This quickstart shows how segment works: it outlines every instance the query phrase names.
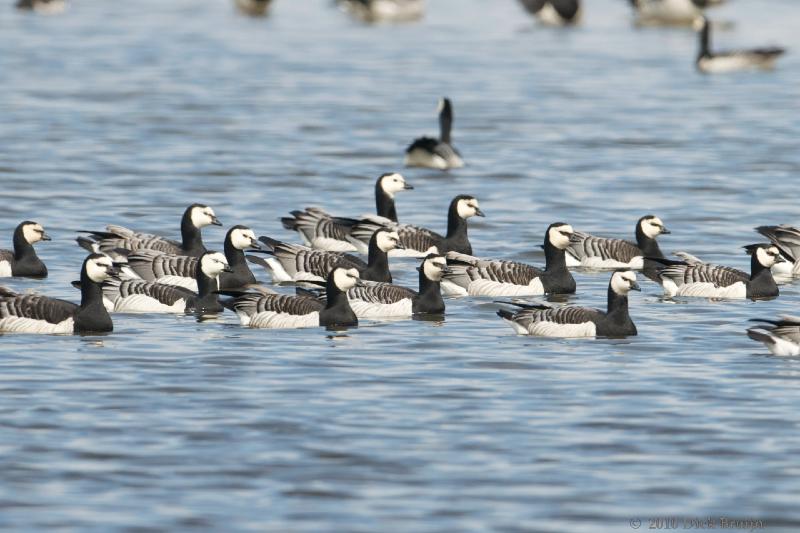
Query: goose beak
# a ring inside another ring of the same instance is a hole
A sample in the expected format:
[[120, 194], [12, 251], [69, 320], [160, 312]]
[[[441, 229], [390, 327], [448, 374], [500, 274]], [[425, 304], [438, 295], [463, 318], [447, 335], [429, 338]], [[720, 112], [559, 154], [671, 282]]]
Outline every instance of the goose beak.
[[453, 272], [452, 268], [446, 265], [443, 268], [442, 266], [441, 272], [444, 274], [448, 274]]
[[475, 208], [475, 216], [484, 217], [485, 217], [485, 215], [483, 211], [479, 208]]
[[572, 243], [577, 243], [581, 242], [581, 240], [579, 236], [575, 233], [571, 233], [569, 237], [569, 242]]
[[404, 185], [404, 189], [407, 190], [413, 190], [414, 188], [413, 186], [407, 183], [405, 184]]
[[365, 285], [364, 281], [362, 279], [358, 278], [354, 278], [355, 280], [355, 286], [358, 287], [364, 287]]
[[777, 255], [775, 259], [775, 263], [777, 264], [778, 263], [787, 262], [787, 260], [781, 255]]
[[225, 265], [222, 270], [222, 272], [227, 273], [231, 273], [233, 272], [231, 267], [229, 265]]
[[258, 250], [263, 250], [263, 247], [260, 242], [256, 239], [251, 239], [250, 248]]
[[405, 250], [406, 248], [404, 245], [399, 242], [397, 242], [394, 249], [399, 250]]
[[120, 265], [122, 264], [118, 263], [114, 263], [113, 265], [107, 268], [107, 272], [109, 276], [118, 276], [122, 273]]
[[222, 226], [222, 224], [219, 219], [215, 216], [213, 216], [212, 219], [211, 224], [217, 226]]
[[641, 289], [638, 283], [634, 281], [634, 282], [631, 283], [630, 290], [639, 291], [641, 291]]
[[44, 241], [50, 241], [52, 240], [50, 236], [43, 232], [41, 235], [41, 240]]
[[661, 234], [671, 234], [671, 231], [665, 227], [662, 227], [660, 233]]

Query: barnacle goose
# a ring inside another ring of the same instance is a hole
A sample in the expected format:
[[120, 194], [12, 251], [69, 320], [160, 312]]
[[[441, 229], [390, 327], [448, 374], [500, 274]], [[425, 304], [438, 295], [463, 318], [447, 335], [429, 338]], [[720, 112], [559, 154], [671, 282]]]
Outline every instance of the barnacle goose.
[[422, 263], [417, 269], [419, 273], [419, 291], [389, 283], [366, 282], [347, 291], [350, 304], [357, 317], [362, 318], [404, 318], [416, 315], [440, 315], [445, 313], [445, 306], [440, 287], [441, 277], [450, 271], [446, 260], [443, 256], [432, 254], [424, 259]]
[[[192, 291], [197, 291], [196, 270], [198, 259], [190, 256], [166, 254], [150, 249], [139, 249], [130, 253], [127, 258], [127, 263], [123, 268], [123, 272], [131, 277], [184, 287]], [[262, 249], [252, 229], [240, 224], [229, 229], [224, 240], [224, 253], [231, 272], [223, 272], [219, 278], [219, 289], [236, 288], [256, 283], [256, 279], [249, 267], [243, 251], [249, 249]]]
[[770, 269], [775, 263], [784, 261], [777, 247], [762, 243], [749, 245], [744, 247], [751, 256], [751, 274], [729, 267], [697, 262], [675, 261], [653, 257], [653, 261], [662, 265], [657, 271], [666, 297], [681, 296], [715, 298], [745, 298], [754, 299], [778, 297], [779, 290]]
[[520, 2], [529, 13], [536, 16], [539, 21], [544, 24], [554, 26], [560, 26], [574, 24], [578, 22], [580, 18], [580, 5], [579, 0], [520, 0]]
[[[347, 218], [341, 218], [333, 217], [321, 208], [310, 207], [303, 210], [291, 211], [291, 217], [281, 217], [282, 226], [291, 231], [297, 231], [307, 246], [322, 250], [342, 252], [358, 251], [357, 243], [353, 243], [349, 237], [351, 229], [356, 220]], [[385, 173], [378, 177], [375, 184], [375, 196], [377, 217], [397, 223], [398, 219], [395, 204], [395, 196], [397, 192], [414, 189], [400, 173]], [[365, 215], [360, 218], [369, 219], [373, 215]]]
[[556, 308], [544, 305], [512, 304], [523, 308], [514, 312], [502, 309], [497, 312], [500, 317], [507, 321], [518, 334], [551, 337], [590, 337], [594, 336], [613, 337], [633, 336], [637, 334], [637, 330], [629, 314], [628, 305], [628, 293], [632, 290], [640, 290], [635, 273], [629, 270], [620, 270], [613, 273], [610, 280], [608, 290], [607, 311], [575, 306], [565, 306]]
[[323, 326], [324, 327], [346, 327], [358, 325], [358, 320], [351, 307], [346, 292], [361, 283], [358, 270], [344, 266], [337, 266], [328, 273], [326, 284], [326, 302], [324, 303], [312, 296], [293, 296], [280, 294], [250, 293], [239, 294], [231, 301], [225, 304], [234, 310], [239, 317], [242, 326], [253, 328], [294, 328]]
[[78, 237], [77, 241], [81, 246], [90, 251], [107, 253], [117, 260], [122, 260], [128, 255], [128, 251], [145, 248], [171, 254], [199, 257], [207, 251], [202, 241], [201, 228], [210, 225], [222, 226], [212, 208], [201, 204], [193, 204], [186, 208], [181, 221], [181, 228], [182, 242], [178, 242], [159, 236], [137, 232], [121, 226], [111, 225], [106, 227], [107, 232], [95, 231], [84, 231], [90, 234], [92, 238]]
[[137, 279], [122, 279], [118, 277], [111, 277], [103, 283], [103, 295], [105, 304], [110, 311], [119, 312], [187, 313], [204, 314], [221, 313], [223, 308], [218, 299], [218, 279], [221, 273], [231, 271], [223, 253], [215, 252], [207, 252], [199, 258], [196, 266], [195, 277], [198, 288], [198, 293], [182, 287]]
[[[468, 236], [466, 220], [474, 216], [484, 217], [485, 215], [479, 206], [479, 202], [475, 197], [468, 195], [457, 195], [451, 202], [448, 209], [448, 229], [445, 237], [428, 229], [408, 224], [391, 223], [374, 219], [364, 219], [353, 225], [351, 232], [352, 238], [363, 243], [368, 242], [372, 234], [380, 228], [390, 229], [397, 232], [400, 238], [400, 242], [406, 252], [401, 254], [410, 257], [424, 257], [431, 253], [445, 254], [450, 251], [472, 255], [472, 249]], [[391, 253], [389, 255], [402, 255]]]
[[247, 15], [257, 17], [267, 15], [271, 0], [235, 0], [236, 7], [243, 13]]
[[545, 234], [544, 245], [546, 262], [544, 270], [523, 263], [501, 260], [487, 260], [452, 252], [448, 253], [448, 262], [451, 272], [445, 275], [442, 285], [445, 294], [454, 295], [487, 296], [515, 296], [553, 294], [570, 294], [575, 292], [576, 284], [566, 265], [565, 251], [574, 235], [572, 227], [566, 223], [557, 222], [549, 226]]
[[345, 253], [316, 250], [300, 245], [286, 243], [264, 236], [258, 239], [266, 246], [273, 257], [263, 260], [259, 258], [251, 258], [251, 260], [269, 269], [275, 283], [298, 281], [324, 281], [333, 267], [338, 264], [359, 270], [361, 279], [382, 282], [391, 282], [392, 278], [388, 265], [388, 252], [400, 246], [398, 234], [394, 231], [382, 229], [375, 232], [370, 240], [369, 248], [368, 263], [364, 263], [360, 258]]
[[110, 277], [119, 273], [109, 257], [102, 254], [91, 254], [84, 260], [81, 270], [81, 304], [77, 305], [71, 302], [35, 294], [18, 294], [0, 286], [0, 332], [36, 333], [45, 334], [99, 333], [113, 331], [113, 323], [104, 305], [101, 284]]
[[764, 343], [772, 354], [778, 356], [800, 356], [800, 317], [785, 315], [778, 320], [756, 319], [750, 321], [763, 323], [757, 326], [746, 329], [749, 338]]
[[443, 98], [439, 103], [440, 139], [424, 136], [416, 139], [406, 148], [405, 165], [411, 167], [423, 167], [444, 170], [464, 167], [464, 162], [459, 153], [451, 143], [451, 134], [453, 115], [451, 102], [448, 98]]
[[408, 22], [417, 20], [423, 17], [424, 13], [424, 0], [339, 0], [339, 3], [345, 11], [355, 18], [365, 22]]
[[800, 229], [794, 227], [789, 225], [780, 225], [776, 226], [760, 226], [754, 229], [767, 238], [773, 244], [778, 248], [783, 256], [787, 261], [778, 263], [772, 267], [773, 274], [787, 277], [790, 276], [800, 276], [800, 246]]
[[37, 255], [33, 246], [37, 242], [51, 240], [39, 223], [31, 221], [23, 221], [16, 228], [13, 235], [13, 251], [7, 250], [0, 250], [0, 277], [28, 277], [43, 278], [48, 276], [48, 269]]
[[696, 18], [702, 15], [704, 8], [714, 3], [710, 0], [629, 0], [636, 16], [636, 23], [642, 25], [681, 25], [686, 26], [691, 25]]
[[66, 8], [66, 2], [63, 0], [18, 0], [15, 5], [15, 8], [26, 11], [34, 11], [41, 14], [58, 14], [63, 12]]
[[706, 73], [728, 72], [753, 68], [766, 69], [773, 68], [775, 60], [786, 51], [781, 47], [769, 47], [735, 51], [714, 52], [710, 51], [710, 26], [706, 17], [700, 15], [695, 22], [695, 27], [699, 32], [699, 50], [696, 61], [696, 66], [699, 71]]

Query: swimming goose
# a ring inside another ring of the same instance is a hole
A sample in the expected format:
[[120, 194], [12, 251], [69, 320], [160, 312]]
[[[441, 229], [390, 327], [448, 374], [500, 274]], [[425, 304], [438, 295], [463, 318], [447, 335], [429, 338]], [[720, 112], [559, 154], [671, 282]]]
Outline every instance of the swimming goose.
[[636, 16], [636, 23], [642, 25], [679, 25], [686, 26], [690, 25], [703, 14], [703, 9], [713, 4], [718, 3], [711, 0], [629, 0]]
[[580, 18], [580, 5], [579, 0], [520, 0], [520, 2], [529, 13], [536, 16], [539, 21], [544, 24], [554, 26], [560, 26], [574, 24], [578, 22]]
[[[459, 195], [452, 200], [448, 209], [448, 229], [445, 237], [428, 229], [406, 224], [391, 223], [373, 219], [364, 219], [355, 224], [351, 231], [351, 237], [358, 241], [367, 242], [373, 233], [380, 228], [385, 228], [397, 232], [400, 238], [400, 243], [406, 251], [402, 255], [410, 257], [424, 257], [432, 253], [445, 254], [450, 251], [472, 255], [472, 250], [467, 231], [467, 219], [475, 216], [484, 217], [484, 213], [480, 209], [478, 200], [474, 197], [469, 195]], [[390, 252], [390, 256], [401, 255]]]
[[459, 153], [451, 143], [451, 131], [453, 119], [452, 105], [448, 98], [443, 98], [439, 103], [440, 139], [424, 136], [414, 140], [406, 150], [405, 165], [411, 167], [423, 167], [444, 170], [464, 167], [464, 162]]
[[37, 255], [33, 246], [37, 242], [51, 240], [40, 224], [32, 221], [24, 221], [16, 227], [13, 236], [13, 251], [7, 250], [0, 250], [0, 277], [29, 277], [42, 278], [47, 277], [49, 271]]
[[406, 22], [415, 21], [423, 17], [424, 13], [424, 0], [339, 0], [339, 3], [345, 11], [355, 18], [364, 22], [374, 23], [375, 22]]
[[658, 271], [665, 296], [671, 297], [680, 296], [714, 298], [746, 298], [753, 299], [778, 297], [779, 291], [770, 269], [777, 262], [784, 261], [777, 247], [770, 244], [753, 244], [744, 247], [751, 256], [751, 275], [733, 268], [705, 263], [688, 263], [684, 261], [673, 261], [654, 257], [652, 260], [663, 265]]
[[77, 242], [87, 250], [106, 253], [116, 260], [124, 260], [130, 250], [145, 248], [171, 254], [198, 257], [207, 252], [202, 240], [201, 228], [210, 225], [222, 226], [211, 207], [200, 204], [193, 204], [186, 208], [181, 221], [181, 231], [182, 239], [181, 243], [156, 235], [135, 232], [122, 226], [110, 225], [106, 227], [107, 232], [93, 231], [85, 231], [93, 238], [78, 237]]
[[755, 319], [750, 320], [754, 322], [761, 322], [764, 323], [746, 330], [749, 338], [764, 343], [772, 354], [778, 356], [800, 356], [800, 317], [786, 315], [777, 320]]
[[647, 215], [638, 219], [635, 231], [636, 243], [624, 240], [599, 237], [580, 232], [576, 232], [567, 250], [567, 265], [571, 267], [577, 266], [600, 269], [617, 268], [643, 269], [645, 276], [658, 282], [656, 272], [658, 265], [644, 259], [645, 257], [652, 258], [664, 258], [656, 239], [659, 235], [671, 233], [664, 225], [661, 219], [653, 215]]
[[62, 13], [66, 8], [66, 2], [63, 0], [18, 0], [15, 6], [18, 9], [26, 11], [34, 11], [41, 14], [46, 14], [46, 15]]
[[754, 68], [763, 69], [770, 69], [774, 67], [775, 60], [786, 51], [781, 47], [768, 47], [736, 51], [710, 52], [710, 26], [708, 20], [702, 16], [695, 21], [695, 27], [699, 32], [699, 50], [695, 65], [699, 71], [706, 73], [714, 73], [735, 71]]
[[119, 312], [176, 313], [210, 314], [223, 312], [223, 307], [218, 300], [218, 279], [221, 273], [231, 271], [223, 253], [215, 252], [207, 252], [198, 259], [195, 273], [198, 289], [198, 293], [182, 287], [137, 279], [122, 279], [118, 277], [111, 277], [103, 283], [103, 295], [106, 306], [110, 311]]
[[550, 294], [570, 294], [575, 292], [576, 284], [566, 265], [565, 252], [575, 233], [570, 225], [559, 222], [549, 225], [545, 235], [544, 246], [546, 261], [544, 270], [523, 263], [501, 260], [486, 260], [452, 252], [448, 253], [448, 263], [452, 271], [446, 275], [442, 285], [445, 294], [479, 296], [520, 296]]
[[[130, 277], [171, 285], [181, 286], [193, 291], [198, 291], [197, 282], [195, 278], [198, 259], [190, 256], [166, 254], [150, 249], [139, 249], [130, 253], [127, 258], [127, 263], [123, 268], [123, 272]], [[219, 289], [237, 288], [256, 283], [256, 279], [249, 267], [243, 250], [252, 249], [260, 250], [261, 247], [252, 229], [241, 225], [233, 226], [227, 233], [224, 242], [224, 253], [231, 272], [223, 272], [219, 278]]]
[[779, 225], [777, 226], [760, 226], [754, 229], [771, 241], [780, 251], [782, 255], [787, 261], [778, 263], [771, 268], [774, 274], [787, 277], [790, 276], [800, 276], [800, 246], [800, 229], [794, 227], [789, 225]]
[[388, 252], [400, 246], [398, 233], [382, 228], [372, 235], [369, 246], [368, 263], [364, 263], [360, 258], [345, 253], [316, 250], [303, 246], [286, 243], [264, 236], [258, 238], [270, 251], [271, 257], [265, 260], [251, 257], [251, 260], [266, 267], [271, 271], [275, 283], [298, 281], [324, 281], [333, 267], [338, 264], [359, 270], [360, 279], [381, 282], [392, 282], [392, 277], [388, 267]]
[[330, 271], [326, 281], [326, 300], [324, 304], [314, 297], [308, 296], [294, 296], [278, 294], [248, 293], [238, 295], [226, 305], [230, 305], [239, 317], [242, 326], [253, 328], [279, 328], [324, 327], [349, 327], [358, 325], [358, 320], [348, 301], [347, 291], [361, 283], [358, 270], [344, 266], [337, 266]]
[[64, 300], [51, 298], [36, 294], [17, 294], [5, 288], [0, 287], [0, 332], [36, 333], [43, 334], [75, 334], [112, 332], [113, 323], [104, 306], [101, 284], [110, 277], [118, 273], [110, 258], [102, 254], [91, 254], [84, 260], [81, 270], [81, 301], [80, 306]]
[[258, 17], [266, 15], [271, 2], [271, 0], [235, 0], [236, 7], [243, 13], [250, 16]]
[[512, 304], [524, 308], [514, 312], [502, 309], [496, 313], [511, 325], [518, 334], [551, 337], [590, 337], [594, 336], [613, 337], [633, 336], [637, 334], [637, 330], [629, 314], [628, 305], [628, 293], [632, 290], [640, 290], [635, 273], [629, 270], [623, 270], [612, 273], [608, 289], [607, 311], [575, 306], [566, 306], [555, 308], [543, 305]]
[[441, 277], [449, 271], [446, 260], [443, 256], [432, 254], [424, 259], [422, 263], [417, 269], [419, 273], [419, 291], [389, 283], [366, 282], [362, 285], [351, 288], [347, 293], [351, 307], [358, 318], [398, 318], [424, 314], [444, 314], [445, 306], [440, 288]]
[[[357, 243], [353, 243], [349, 237], [351, 229], [356, 220], [352, 219], [333, 217], [324, 210], [312, 206], [302, 211], [298, 210], [291, 212], [291, 217], [280, 218], [284, 228], [298, 232], [306, 245], [319, 250], [342, 252], [361, 251]], [[395, 194], [401, 191], [414, 189], [400, 173], [385, 173], [378, 177], [375, 184], [375, 196], [377, 216], [395, 223], [398, 221], [395, 203]], [[361, 219], [370, 219], [372, 215], [363, 215]], [[362, 253], [367, 253], [365, 245]]]

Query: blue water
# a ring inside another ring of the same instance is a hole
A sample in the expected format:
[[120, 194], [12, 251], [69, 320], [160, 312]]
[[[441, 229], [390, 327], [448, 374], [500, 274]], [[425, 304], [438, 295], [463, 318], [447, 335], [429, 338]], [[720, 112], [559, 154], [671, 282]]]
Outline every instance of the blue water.
[[[446, 205], [459, 192], [477, 195], [487, 216], [470, 226], [476, 254], [543, 264], [540, 245], [546, 225], [558, 220], [595, 234], [631, 238], [637, 218], [654, 212], [674, 233], [661, 239], [664, 251], [687, 250], [708, 260], [746, 269], [749, 261], [740, 246], [759, 241], [754, 225], [800, 222], [795, 191], [800, 173], [800, 33], [800, 5], [793, 0], [737, 1], [711, 14], [736, 26], [713, 36], [718, 48], [779, 43], [791, 49], [774, 72], [708, 77], [694, 72], [695, 36], [687, 29], [635, 29], [623, 0], [586, 0], [585, 25], [567, 32], [538, 27], [511, 0], [430, 0], [425, 21], [400, 27], [355, 24], [324, 0], [277, 1], [271, 18], [240, 17], [228, 2], [138, 0], [134, 2], [75, 2], [63, 16], [40, 17], [0, 8], [0, 243], [6, 247], [19, 220], [38, 219], [55, 239], [38, 247], [52, 274], [46, 281], [4, 280], [9, 287], [77, 300], [74, 280], [84, 253], [74, 244], [75, 231], [113, 223], [175, 236], [183, 207], [195, 201], [211, 204], [225, 225], [248, 224], [261, 234], [294, 241], [277, 220], [290, 209], [318, 204], [341, 216], [372, 211], [375, 176], [401, 168], [403, 147], [417, 135], [436, 133], [436, 100], [448, 94], [455, 107], [454, 140], [470, 166], [454, 172], [403, 170], [415, 190], [397, 196], [400, 220], [444, 230]], [[255, 331], [242, 329], [232, 314], [199, 324], [190, 317], [115, 315], [115, 333], [104, 337], [2, 336], [0, 344], [0, 528], [12, 530], [501, 531], [632, 531], [629, 520], [660, 516], [762, 519], [770, 531], [800, 530], [800, 359], [773, 357], [743, 334], [749, 318], [797, 312], [798, 285], [783, 286], [780, 299], [766, 302], [662, 301], [658, 286], [646, 281], [630, 305], [640, 336], [623, 340], [553, 340], [519, 337], [496, 317], [491, 299], [448, 299], [445, 322], [371, 322], [336, 336], [323, 330]], [[577, 271], [576, 304], [604, 306], [608, 274]], [[398, 282], [415, 286], [414, 262], [401, 260], [394, 268]], [[221, 248], [224, 227], [205, 230], [207, 244]]]

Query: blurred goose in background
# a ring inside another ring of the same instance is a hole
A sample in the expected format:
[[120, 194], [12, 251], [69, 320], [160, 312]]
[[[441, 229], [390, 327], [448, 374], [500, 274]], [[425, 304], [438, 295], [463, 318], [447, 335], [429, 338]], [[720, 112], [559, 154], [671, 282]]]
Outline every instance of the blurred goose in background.
[[355, 18], [364, 22], [372, 23], [389, 22], [410, 22], [418, 20], [424, 16], [424, 0], [339, 0], [338, 4], [348, 13]]
[[728, 72], [749, 69], [772, 69], [777, 58], [785, 52], [784, 48], [776, 47], [766, 47], [747, 50], [712, 52], [710, 48], [710, 25], [707, 17], [701, 16], [694, 21], [695, 28], [699, 33], [699, 49], [696, 64], [698, 70], [705, 73], [713, 73]]
[[591, 337], [595, 336], [620, 337], [637, 335], [637, 330], [629, 314], [628, 295], [631, 290], [639, 291], [635, 273], [629, 270], [613, 272], [609, 283], [607, 295], [607, 308], [606, 312], [596, 309], [569, 305], [560, 307], [538, 304], [526, 304], [514, 302], [499, 302], [523, 308], [517, 311], [501, 309], [496, 313], [519, 334], [549, 337]]
[[0, 277], [28, 277], [43, 278], [48, 276], [48, 269], [37, 255], [33, 245], [38, 242], [51, 240], [39, 223], [31, 221], [24, 221], [15, 228], [13, 236], [13, 250], [0, 250]]
[[0, 332], [51, 334], [78, 334], [111, 332], [113, 328], [112, 320], [103, 303], [102, 283], [118, 273], [110, 258], [103, 254], [91, 254], [83, 262], [80, 279], [81, 301], [80, 305], [63, 300], [30, 293], [19, 294], [0, 286]]
[[464, 167], [464, 162], [459, 153], [451, 143], [451, 132], [453, 120], [452, 102], [446, 97], [440, 101], [439, 108], [440, 135], [439, 139], [425, 136], [415, 139], [406, 150], [405, 165], [409, 167], [422, 167], [443, 170]]
[[800, 356], [800, 317], [787, 315], [783, 315], [779, 320], [755, 319], [751, 319], [752, 322], [759, 322], [760, 324], [747, 330], [748, 337], [759, 342], [764, 343], [771, 353], [777, 356]]
[[561, 26], [573, 24], [579, 22], [581, 14], [580, 4], [579, 0], [518, 0], [528, 12], [536, 17], [541, 23], [552, 26]]
[[687, 26], [692, 25], [695, 19], [703, 15], [703, 9], [721, 3], [720, 1], [706, 0], [629, 0], [634, 10], [637, 24], [648, 26], [659, 25], [676, 25]]
[[63, 0], [18, 0], [15, 6], [18, 10], [33, 11], [42, 14], [58, 14], [63, 12], [66, 8], [66, 2]]
[[[360, 248], [357, 243], [353, 243], [350, 238], [350, 232], [357, 219], [334, 217], [321, 209], [313, 207], [309, 207], [304, 210], [296, 210], [291, 212], [292, 217], [282, 217], [281, 221], [284, 228], [293, 231], [297, 231], [307, 246], [320, 250], [339, 252], [361, 251], [367, 253], [366, 247]], [[395, 204], [395, 194], [404, 190], [412, 190], [413, 186], [407, 183], [404, 177], [398, 173], [385, 173], [378, 178], [375, 184], [375, 196], [377, 216], [369, 215], [362, 215], [360, 219], [380, 219], [380, 223], [391, 222], [398, 222]]]
[[250, 16], [258, 17], [267, 15], [271, 0], [234, 0], [237, 8], [243, 13]]
[[700, 262], [690, 255], [691, 261], [674, 261], [658, 258], [652, 258], [653, 261], [662, 265], [657, 271], [666, 297], [682, 296], [710, 298], [743, 299], [773, 298], [779, 296], [779, 290], [770, 269], [773, 265], [784, 260], [781, 256], [778, 248], [770, 244], [751, 244], [744, 247], [751, 258], [751, 274], [729, 267]]
[[765, 237], [780, 250], [781, 254], [787, 261], [777, 263], [772, 269], [774, 274], [785, 277], [796, 276], [800, 276], [800, 233], [800, 229], [789, 225], [780, 225], [776, 226], [760, 226], [754, 229]]

